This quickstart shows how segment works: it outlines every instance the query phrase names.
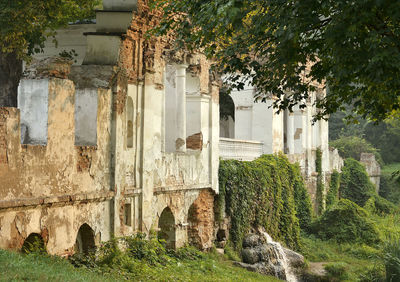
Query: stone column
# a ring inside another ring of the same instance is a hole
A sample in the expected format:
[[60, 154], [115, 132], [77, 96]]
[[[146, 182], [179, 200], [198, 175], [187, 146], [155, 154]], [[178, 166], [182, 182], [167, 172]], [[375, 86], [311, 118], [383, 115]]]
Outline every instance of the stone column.
[[287, 154], [294, 154], [295, 145], [294, 142], [294, 113], [289, 111], [287, 111], [287, 125], [286, 129], [287, 129], [286, 135], [287, 141], [287, 146], [288, 150]]
[[186, 70], [188, 66], [183, 64], [179, 64], [181, 65], [176, 65], [176, 86], [177, 108], [177, 132], [176, 147], [176, 151], [181, 152], [186, 152]]

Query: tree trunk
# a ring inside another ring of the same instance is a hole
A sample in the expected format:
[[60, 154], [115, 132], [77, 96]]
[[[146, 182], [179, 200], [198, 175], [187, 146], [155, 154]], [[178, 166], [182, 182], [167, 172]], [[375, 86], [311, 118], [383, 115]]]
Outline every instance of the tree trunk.
[[15, 53], [0, 53], [0, 107], [17, 107], [17, 99], [18, 87], [19, 83], [22, 73], [22, 60], [18, 59]]

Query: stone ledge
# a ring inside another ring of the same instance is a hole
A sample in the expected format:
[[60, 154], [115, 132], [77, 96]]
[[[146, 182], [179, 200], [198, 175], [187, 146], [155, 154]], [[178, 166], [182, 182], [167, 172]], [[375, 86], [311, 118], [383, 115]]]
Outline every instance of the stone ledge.
[[207, 184], [189, 185], [179, 185], [167, 187], [156, 187], [152, 190], [155, 195], [160, 194], [177, 192], [186, 191], [195, 190], [212, 189], [212, 185], [208, 183]]
[[32, 207], [44, 205], [63, 204], [69, 204], [67, 203], [73, 204], [79, 202], [92, 202], [110, 200], [115, 196], [115, 192], [111, 191], [99, 191], [101, 192], [84, 193], [80, 194], [66, 195], [55, 196], [36, 198], [24, 198], [9, 200], [0, 200], [0, 210], [7, 209], [28, 207]]

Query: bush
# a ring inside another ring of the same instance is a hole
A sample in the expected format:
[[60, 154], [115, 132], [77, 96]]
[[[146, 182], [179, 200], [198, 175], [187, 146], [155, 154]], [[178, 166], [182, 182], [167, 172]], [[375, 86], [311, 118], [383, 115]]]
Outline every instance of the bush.
[[341, 199], [337, 204], [329, 209], [318, 219], [311, 225], [311, 232], [323, 240], [327, 240], [332, 239], [338, 242], [355, 242], [368, 244], [377, 243], [380, 241], [376, 225], [368, 218], [369, 216], [368, 212], [349, 200], [345, 199]]
[[376, 149], [368, 142], [364, 139], [356, 136], [349, 136], [347, 137], [342, 137], [336, 140], [330, 142], [331, 146], [338, 149], [339, 153], [342, 158], [352, 158], [358, 160], [360, 160], [361, 153], [373, 153], [375, 156], [377, 161], [383, 166], [383, 161], [381, 156], [377, 149]]
[[311, 201], [302, 179], [299, 167], [290, 163], [284, 155], [265, 155], [251, 162], [244, 162], [229, 160], [220, 162], [219, 176], [220, 192], [224, 197], [219, 197], [217, 201], [218, 205], [215, 209], [221, 214], [221, 207], [225, 207], [225, 212], [231, 218], [230, 239], [237, 251], [241, 249], [243, 236], [253, 227], [263, 226], [274, 239], [285, 243], [289, 248], [299, 249], [300, 225], [306, 228], [311, 220], [312, 209]]
[[375, 189], [373, 185], [370, 181], [364, 166], [359, 162], [354, 159], [350, 158], [344, 161], [344, 165], [342, 169], [341, 179], [340, 186], [340, 198], [348, 199], [352, 201], [361, 206], [364, 206], [366, 202], [371, 196], [375, 194]]
[[398, 209], [394, 204], [387, 200], [377, 195], [375, 195], [373, 196], [375, 207], [375, 212], [378, 214], [383, 214], [381, 215], [390, 214], [396, 212]]

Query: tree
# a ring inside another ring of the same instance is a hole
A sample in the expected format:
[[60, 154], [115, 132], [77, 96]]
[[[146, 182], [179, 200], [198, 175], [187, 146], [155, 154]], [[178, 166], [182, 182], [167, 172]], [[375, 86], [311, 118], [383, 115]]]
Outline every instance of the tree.
[[55, 34], [55, 30], [73, 21], [86, 18], [94, 11], [94, 8], [97, 4], [97, 0], [0, 0], [0, 106], [17, 107], [17, 89], [22, 71], [22, 60], [28, 60], [32, 54], [42, 51], [46, 38]]
[[[297, 102], [304, 108], [304, 102], [315, 89], [315, 83], [321, 83], [329, 86], [326, 97], [321, 97], [316, 103], [320, 110], [316, 118], [324, 117], [342, 108], [342, 104], [352, 104], [359, 115], [376, 120], [383, 120], [392, 111], [400, 108], [399, 96], [400, 88], [400, 1], [384, 0], [359, 0], [355, 1], [339, 0], [208, 0], [153, 0], [153, 8], [163, 10], [163, 16], [155, 33], [160, 34], [175, 33], [177, 46], [190, 49], [200, 48], [209, 57], [215, 59], [221, 73], [230, 74], [230, 78], [239, 89], [244, 86], [239, 74], [244, 74], [262, 93], [272, 93], [277, 96], [274, 106], [278, 109], [292, 108]], [[291, 90], [291, 95], [285, 94], [286, 90]]]

